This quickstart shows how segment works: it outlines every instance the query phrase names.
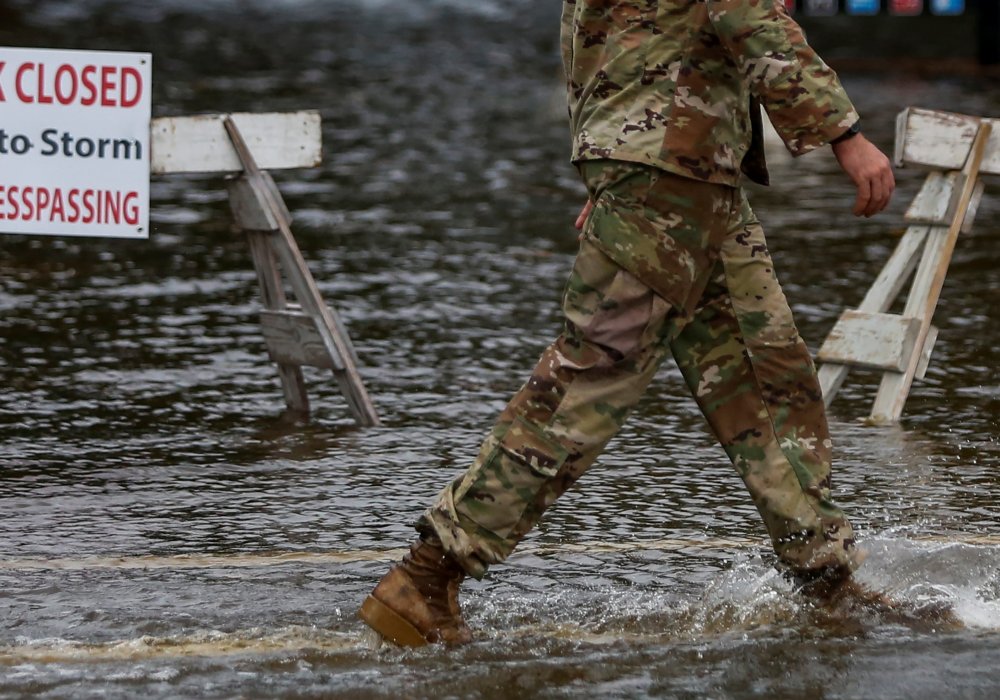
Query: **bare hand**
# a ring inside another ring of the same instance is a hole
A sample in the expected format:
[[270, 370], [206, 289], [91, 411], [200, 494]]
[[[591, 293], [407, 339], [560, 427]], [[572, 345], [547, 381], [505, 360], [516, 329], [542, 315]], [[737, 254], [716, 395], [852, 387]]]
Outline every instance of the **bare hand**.
[[577, 218], [575, 222], [575, 228], [581, 231], [593, 208], [593, 204], [592, 201], [588, 199]]
[[862, 134], [857, 135], [832, 145], [833, 151], [841, 167], [857, 186], [857, 198], [852, 211], [854, 215], [869, 217], [883, 210], [889, 203], [895, 188], [895, 181], [891, 164], [888, 158]]

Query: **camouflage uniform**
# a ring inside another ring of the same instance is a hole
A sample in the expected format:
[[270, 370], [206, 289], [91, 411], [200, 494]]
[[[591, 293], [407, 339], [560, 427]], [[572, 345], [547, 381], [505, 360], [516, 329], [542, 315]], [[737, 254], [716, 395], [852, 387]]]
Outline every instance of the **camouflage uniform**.
[[858, 117], [835, 77], [806, 44], [797, 26], [774, 0], [564, 0], [563, 43], [576, 162], [594, 204], [564, 296], [565, 330], [543, 354], [531, 377], [502, 413], [471, 468], [447, 486], [417, 524], [418, 530], [435, 535], [469, 574], [481, 578], [490, 564], [504, 560], [550, 505], [586, 471], [624, 422], [669, 351], [712, 428], [745, 483], [765, 523], [780, 563], [797, 572], [856, 568], [858, 557], [850, 524], [830, 498], [830, 438], [815, 370], [777, 281], [762, 230], [739, 186], [741, 169], [759, 181], [767, 178], [752, 119], [759, 98], [793, 154], [813, 150], [844, 132]]

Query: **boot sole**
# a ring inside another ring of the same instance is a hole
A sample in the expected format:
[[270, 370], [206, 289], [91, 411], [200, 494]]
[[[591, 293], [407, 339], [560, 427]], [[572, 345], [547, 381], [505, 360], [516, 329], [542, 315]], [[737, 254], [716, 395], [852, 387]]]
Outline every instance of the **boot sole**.
[[368, 596], [362, 606], [359, 614], [361, 619], [384, 638], [399, 646], [415, 647], [426, 646], [428, 642], [418, 629], [404, 618], [380, 601], [372, 596]]

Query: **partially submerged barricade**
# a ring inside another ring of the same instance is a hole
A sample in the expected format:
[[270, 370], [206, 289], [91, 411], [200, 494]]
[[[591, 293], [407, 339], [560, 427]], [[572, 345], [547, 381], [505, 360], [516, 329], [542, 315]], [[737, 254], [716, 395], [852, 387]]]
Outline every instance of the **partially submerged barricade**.
[[[331, 370], [357, 422], [364, 426], [379, 425], [379, 419], [358, 372], [356, 353], [335, 309], [324, 301], [291, 232], [291, 217], [267, 169], [314, 167], [320, 162], [321, 145], [320, 118], [316, 111], [283, 114], [239, 114], [160, 118], [152, 121], [151, 166], [153, 174], [182, 173], [216, 173], [232, 175], [227, 182], [230, 205], [238, 227], [246, 234], [265, 308], [260, 319], [268, 353], [277, 366], [286, 404], [293, 412], [308, 413], [309, 403], [301, 367], [312, 366]], [[296, 303], [289, 302], [285, 288], [285, 277]]]
[[[858, 308], [844, 311], [817, 354], [820, 381], [827, 406], [833, 401], [852, 366], [880, 370], [883, 376], [869, 418], [872, 423], [898, 422], [914, 380], [923, 379], [939, 330], [931, 324], [958, 236], [972, 227], [983, 192], [982, 174], [1000, 174], [1000, 121], [946, 112], [909, 108], [897, 117], [895, 160], [897, 165], [932, 169], [903, 219], [910, 225]], [[912, 275], [912, 280], [902, 314], [887, 313]]]

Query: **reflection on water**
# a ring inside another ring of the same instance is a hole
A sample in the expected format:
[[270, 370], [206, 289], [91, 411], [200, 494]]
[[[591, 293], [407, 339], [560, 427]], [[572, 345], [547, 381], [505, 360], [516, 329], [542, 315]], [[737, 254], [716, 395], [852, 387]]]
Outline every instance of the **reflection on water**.
[[[950, 603], [960, 626], [945, 624], [929, 613], [900, 620], [864, 610], [829, 612], [803, 601], [773, 569], [756, 515], [672, 366], [666, 366], [632, 421], [592, 474], [558, 504], [510, 563], [469, 586], [464, 600], [478, 640], [467, 649], [405, 651], [367, 647], [354, 611], [365, 594], [412, 535], [411, 522], [447, 479], [470, 461], [486, 428], [558, 327], [557, 301], [577, 243], [571, 225], [583, 193], [566, 161], [567, 138], [559, 107], [555, 3], [371, 2], [196, 3], [120, 4], [52, 1], [7, 3], [21, 14], [0, 30], [0, 44], [153, 50], [157, 114], [320, 108], [324, 119], [325, 163], [315, 170], [278, 174], [299, 241], [323, 292], [348, 324], [385, 427], [359, 432], [328, 373], [306, 373], [317, 415], [305, 425], [281, 418], [281, 393], [259, 336], [256, 280], [244, 241], [232, 231], [222, 183], [210, 177], [154, 180], [154, 232], [149, 242], [0, 237], [0, 695], [442, 697], [576, 696], [585, 697], [994, 697], [998, 689], [1000, 432], [1000, 375], [996, 374], [999, 204], [989, 189], [974, 233], [960, 240], [936, 320], [941, 332], [927, 379], [914, 389], [901, 427], [865, 428], [875, 378], [853, 374], [833, 408], [838, 498], [853, 516], [871, 554], [859, 578], [919, 611]], [[846, 217], [853, 196], [833, 162], [820, 154], [794, 161], [774, 156], [774, 188], [752, 192], [805, 338], [815, 348], [843, 308], [856, 305], [894, 246], [905, 206], [922, 180], [918, 173], [900, 173], [900, 194], [888, 215], [868, 222]], [[872, 139], [889, 148], [894, 114], [908, 104], [993, 115], [1000, 111], [996, 86], [973, 81], [845, 74]]]

